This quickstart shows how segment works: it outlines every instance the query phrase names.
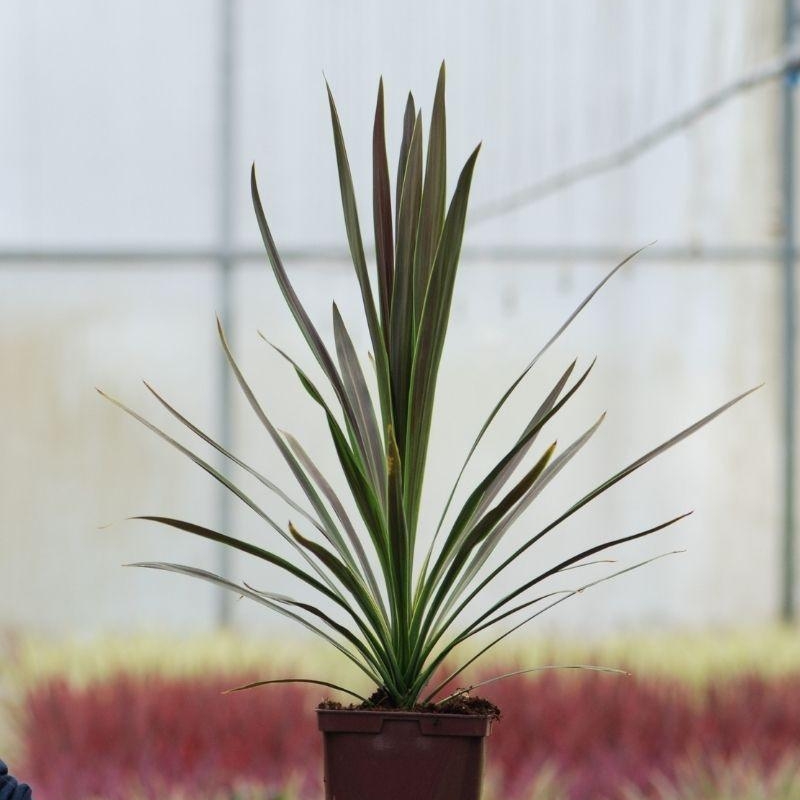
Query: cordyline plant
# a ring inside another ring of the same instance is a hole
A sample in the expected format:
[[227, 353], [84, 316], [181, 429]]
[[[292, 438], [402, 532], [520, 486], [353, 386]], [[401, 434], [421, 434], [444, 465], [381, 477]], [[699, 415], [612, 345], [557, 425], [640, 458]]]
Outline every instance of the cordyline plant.
[[[686, 514], [620, 538], [604, 541], [531, 576], [466, 621], [468, 607], [538, 541], [609, 488], [716, 417], [747, 394], [740, 395], [622, 469], [573, 504], [496, 564], [492, 557], [513, 524], [595, 433], [603, 416], [559, 454], [553, 442], [525, 464], [542, 430], [585, 382], [594, 362], [570, 385], [575, 363], [570, 364], [530, 417], [516, 441], [469, 494], [457, 514], [447, 515], [466, 467], [497, 414], [534, 365], [609, 278], [636, 253], [617, 265], [579, 306], [501, 395], [470, 447], [428, 546], [421, 552], [418, 521], [439, 367], [446, 335], [465, 222], [470, 186], [479, 148], [474, 149], [462, 169], [449, 205], [446, 201], [445, 71], [442, 65], [436, 89], [424, 160], [422, 119], [410, 94], [405, 109], [393, 209], [385, 142], [383, 85], [379, 86], [373, 133], [373, 207], [377, 293], [376, 303], [363, 243], [352, 178], [337, 109], [328, 90], [346, 233], [369, 330], [377, 389], [378, 407], [338, 308], [333, 306], [335, 361], [297, 296], [283, 264], [264, 213], [253, 170], [250, 185], [257, 219], [272, 270], [297, 324], [337, 400], [331, 408], [320, 389], [289, 355], [277, 350], [292, 365], [302, 385], [325, 416], [340, 465], [361, 520], [354, 523], [329, 482], [296, 439], [275, 427], [235, 361], [218, 320], [221, 343], [238, 384], [306, 496], [307, 508], [295, 502], [282, 489], [200, 430], [150, 387], [150, 391], [176, 419], [288, 504], [298, 516], [284, 527], [220, 471], [129, 408], [117, 404], [223, 484], [296, 551], [295, 561], [258, 546], [190, 522], [157, 516], [140, 517], [238, 549], [288, 572], [347, 616], [347, 622], [337, 621], [311, 602], [256, 589], [194, 567], [163, 563], [136, 564], [196, 577], [244, 596], [302, 624], [340, 651], [377, 685], [383, 704], [405, 709], [428, 703], [480, 656], [526, 623], [578, 592], [655, 560], [651, 558], [572, 589], [532, 595], [529, 591], [554, 575], [588, 564], [597, 553], [670, 527]], [[434, 687], [432, 677], [461, 644], [509, 619], [512, 626], [490, 640]], [[286, 682], [314, 683], [340, 689], [364, 701], [356, 692], [313, 678], [286, 678]]]

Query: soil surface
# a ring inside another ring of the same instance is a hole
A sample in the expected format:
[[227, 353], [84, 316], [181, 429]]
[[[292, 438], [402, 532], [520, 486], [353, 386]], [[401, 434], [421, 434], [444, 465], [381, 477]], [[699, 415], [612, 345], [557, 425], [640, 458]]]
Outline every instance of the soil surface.
[[392, 704], [386, 692], [379, 689], [364, 702], [357, 704], [344, 705], [339, 702], [327, 699], [320, 703], [318, 708], [324, 710], [345, 710], [387, 712], [407, 712], [437, 714], [450, 714], [489, 717], [494, 720], [499, 720], [501, 715], [500, 709], [488, 700], [478, 697], [469, 696], [465, 694], [454, 697], [439, 703], [418, 704], [412, 708], [399, 708]]

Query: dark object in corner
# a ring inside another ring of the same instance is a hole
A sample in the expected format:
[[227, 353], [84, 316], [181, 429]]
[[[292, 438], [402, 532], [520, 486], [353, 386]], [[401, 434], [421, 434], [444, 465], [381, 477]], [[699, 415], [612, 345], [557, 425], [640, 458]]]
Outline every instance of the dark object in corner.
[[31, 789], [25, 784], [21, 784], [12, 776], [8, 774], [8, 770], [6, 764], [0, 759], [0, 800], [32, 800]]

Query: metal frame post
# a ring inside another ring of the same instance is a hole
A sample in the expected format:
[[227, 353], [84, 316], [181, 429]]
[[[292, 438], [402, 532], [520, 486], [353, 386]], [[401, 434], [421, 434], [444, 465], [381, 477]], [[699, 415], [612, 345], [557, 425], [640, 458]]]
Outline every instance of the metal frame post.
[[[781, 557], [781, 619], [788, 623], [794, 622], [796, 615], [795, 571], [796, 563], [796, 507], [794, 493], [796, 470], [796, 323], [797, 314], [795, 269], [796, 185], [796, 152], [795, 143], [796, 111], [795, 97], [797, 72], [789, 72], [784, 78], [782, 85], [781, 177], [783, 236], [782, 258], [783, 274], [783, 357], [784, 361], [783, 432], [784, 445], [783, 482], [783, 523]], [[797, 0], [784, 0], [784, 45], [790, 49], [796, 41], [796, 31], [800, 16], [797, 9]]]
[[[219, 0], [219, 60], [218, 134], [219, 138], [218, 165], [219, 202], [218, 215], [219, 253], [217, 259], [217, 293], [218, 311], [231, 339], [235, 332], [234, 305], [232, 301], [232, 285], [234, 261], [232, 184], [234, 133], [234, 80], [235, 24], [236, 0]], [[223, 350], [219, 348], [216, 379], [217, 411], [221, 442], [228, 450], [233, 440], [230, 372]], [[224, 486], [220, 485], [217, 494], [217, 513], [219, 528], [222, 532], [229, 532], [231, 520], [231, 498]], [[216, 619], [219, 627], [231, 627], [233, 612], [232, 594], [225, 591], [216, 593], [218, 600]], [[229, 577], [232, 565], [230, 549], [222, 545], [217, 545], [217, 569], [220, 575]], [[228, 469], [227, 460], [221, 456], [220, 470], [224, 476]]]

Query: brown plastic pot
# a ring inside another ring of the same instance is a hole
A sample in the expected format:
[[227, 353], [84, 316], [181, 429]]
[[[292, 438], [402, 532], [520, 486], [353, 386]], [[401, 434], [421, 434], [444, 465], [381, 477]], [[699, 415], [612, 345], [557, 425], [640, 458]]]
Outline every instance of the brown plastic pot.
[[326, 800], [480, 800], [483, 779], [485, 740], [491, 729], [491, 717], [401, 712], [319, 710], [318, 723], [324, 739], [324, 779]]

